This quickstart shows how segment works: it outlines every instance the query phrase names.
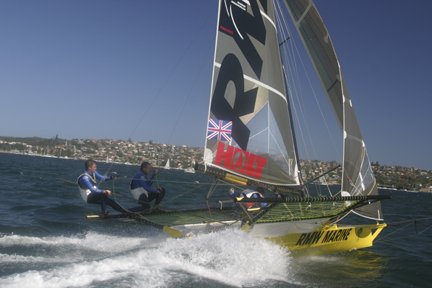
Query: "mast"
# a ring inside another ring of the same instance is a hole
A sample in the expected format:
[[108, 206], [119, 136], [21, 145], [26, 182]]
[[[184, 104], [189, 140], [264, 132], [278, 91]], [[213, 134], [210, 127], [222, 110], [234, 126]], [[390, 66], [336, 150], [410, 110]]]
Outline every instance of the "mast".
[[[307, 187], [305, 186], [304, 185], [304, 179], [302, 178], [301, 167], [300, 159], [299, 158], [298, 145], [293, 119], [291, 107], [290, 99], [291, 98], [287, 97], [288, 110], [290, 118], [291, 130], [292, 130], [294, 147], [297, 161], [298, 172], [297, 172], [299, 176], [299, 181], [305, 192], [303, 196], [308, 195]], [[287, 78], [285, 70], [285, 66], [281, 67], [283, 68], [284, 82], [286, 91], [288, 91], [288, 87]], [[285, 42], [281, 43], [282, 45], [287, 41], [283, 41]]]

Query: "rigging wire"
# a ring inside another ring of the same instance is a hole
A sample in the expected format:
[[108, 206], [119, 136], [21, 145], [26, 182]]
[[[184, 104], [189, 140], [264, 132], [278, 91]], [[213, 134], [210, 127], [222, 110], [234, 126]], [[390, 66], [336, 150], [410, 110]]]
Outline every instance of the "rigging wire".
[[[388, 234], [387, 234], [380, 238], [380, 241], [382, 241], [399, 232], [400, 232], [408, 227], [412, 225], [414, 225], [416, 232], [417, 235], [421, 235], [425, 232], [432, 228], [432, 225], [430, 225], [424, 229], [419, 232], [417, 226], [418, 223], [424, 221], [432, 221], [432, 216], [428, 217], [416, 218], [412, 219], [394, 222], [386, 223], [390, 227], [402, 225], [404, 225], [399, 228], [397, 228], [393, 231]], [[405, 216], [406, 215], [400, 214], [386, 214], [389, 215]], [[421, 215], [417, 215], [415, 216], [419, 216]]]
[[[163, 183], [184, 184], [193, 186], [197, 186], [193, 188], [192, 189], [180, 194], [178, 194], [172, 198], [171, 198], [164, 200], [164, 203], [168, 203], [188, 194], [191, 194], [202, 187], [204, 185], [208, 186], [212, 185], [219, 186], [233, 186], [239, 189], [241, 189], [242, 188], [228, 183], [217, 183], [207, 182], [202, 183], [200, 182], [177, 181], [163, 180], [162, 180], [156, 179], [157, 186], [160, 188], [159, 182]], [[114, 184], [115, 180], [113, 180], [113, 190], [113, 194], [120, 195], [122, 195], [118, 193], [115, 193], [115, 186]], [[68, 182], [72, 183], [71, 181]]]
[[[304, 76], [305, 76], [312, 93], [315, 102], [327, 131], [330, 140], [335, 153], [338, 154], [336, 147], [338, 146], [334, 142], [329, 126], [329, 122], [325, 116], [325, 115], [318, 99], [316, 91], [312, 84], [312, 81], [307, 71], [306, 66], [300, 54], [300, 50], [299, 49], [296, 40], [292, 39], [294, 41], [290, 41], [292, 54], [291, 54], [295, 62], [297, 58], [301, 65], [303, 72]], [[293, 34], [289, 26], [284, 17], [281, 18], [284, 20], [285, 25], [283, 26], [287, 29], [287, 33], [292, 36]], [[277, 2], [280, 12], [278, 13], [283, 13], [278, 2]], [[297, 73], [298, 78], [301, 73]]]
[[[316, 155], [309, 127], [309, 125], [305, 116], [304, 102], [302, 96], [301, 86], [296, 83], [300, 83], [298, 70], [297, 67], [297, 62], [291, 49], [286, 45], [280, 45], [281, 53], [281, 60], [287, 65], [289, 73], [284, 73], [285, 80], [288, 85], [287, 89], [288, 89], [287, 93], [291, 104], [293, 115], [293, 120], [296, 120], [297, 129], [300, 133], [300, 138], [303, 145], [303, 149], [308, 159], [312, 159], [311, 154], [308, 147], [310, 146], [312, 150], [312, 154]], [[291, 40], [284, 44], [294, 45], [293, 44], [292, 34], [283, 15], [282, 9], [277, 1], [275, 2], [276, 10], [276, 19], [282, 39], [287, 39]], [[310, 142], [310, 145], [307, 144], [306, 136]], [[320, 186], [315, 190], [321, 190]], [[302, 125], [302, 120], [306, 125]]]
[[193, 93], [192, 93], [198, 82], [198, 77], [206, 67], [209, 63], [205, 61], [200, 62], [202, 63], [198, 70], [196, 68], [196, 73], [193, 78], [193, 81], [188, 91], [181, 107], [178, 111], [179, 111], [176, 118], [170, 134], [168, 139], [168, 143], [171, 143], [172, 138], [177, 129], [178, 126], [180, 122], [180, 120], [183, 115], [185, 109], [190, 100], [191, 100]]
[[[188, 52], [199, 39], [199, 37], [192, 37], [188, 44], [177, 59], [175, 63], [168, 71], [167, 76], [163, 78], [156, 92], [151, 99], [150, 104], [146, 106], [147, 109], [143, 112], [137, 123], [129, 135], [129, 139], [135, 134], [137, 130], [153, 107], [157, 101], [162, 91], [166, 88], [166, 84], [172, 79], [177, 72], [180, 65], [183, 61]], [[203, 31], [206, 26], [201, 24], [201, 28], [200, 32]]]
[[[290, 92], [289, 95], [293, 104], [293, 108], [294, 115], [303, 145], [303, 149], [307, 158], [312, 159], [311, 155], [313, 154], [315, 159], [319, 158], [317, 154], [311, 134], [310, 124], [305, 116], [305, 104], [304, 97], [299, 97], [305, 93], [302, 91], [302, 87], [300, 79], [299, 63], [307, 82], [308, 86], [312, 93], [314, 101], [325, 126], [331, 146], [337, 155], [341, 153], [337, 153], [336, 145], [330, 131], [329, 125], [319, 101], [310, 77], [306, 70], [306, 67], [302, 57], [301, 57], [299, 49], [289, 25], [283, 16], [284, 12], [279, 1], [275, 1], [276, 11], [276, 19], [283, 39], [290, 39], [281, 48], [282, 53], [281, 56], [287, 64], [290, 74], [286, 75], [288, 84], [290, 84], [288, 88]], [[324, 183], [328, 194], [332, 196], [332, 194], [327, 181], [327, 177], [324, 177]], [[322, 186], [315, 182], [316, 190], [321, 192]], [[307, 145], [306, 137], [309, 141], [311, 145]], [[303, 125], [305, 130], [303, 132]], [[312, 150], [310, 152], [308, 147]]]
[[[133, 211], [125, 207], [118, 202], [116, 195], [122, 195], [119, 193], [115, 192], [115, 180], [113, 180], [112, 187], [112, 192], [113, 198], [117, 203], [120, 207], [128, 213], [137, 217], [141, 220], [143, 220], [150, 223], [154, 223], [153, 222], [146, 218], [144, 213], [144, 216], [141, 210], [141, 212]], [[219, 223], [227, 227], [231, 226], [240, 221], [241, 220], [236, 220], [231, 223], [226, 223], [222, 221], [212, 217], [206, 216], [202, 216], [194, 214], [194, 217], [202, 218], [202, 219], [213, 222]], [[197, 187], [193, 189], [178, 195], [173, 198], [169, 199], [168, 199], [163, 203], [168, 203], [173, 201], [185, 195], [190, 194], [196, 191], [196, 190], [201, 187]], [[185, 214], [192, 213], [192, 211], [180, 211]], [[149, 210], [159, 207], [159, 205], [155, 206], [154, 206]], [[209, 206], [209, 213], [211, 216], [211, 211]]]
[[298, 47], [294, 41], [292, 41], [293, 45], [293, 51], [295, 51], [300, 62], [305, 76], [310, 88], [315, 102], [317, 107], [319, 110], [321, 117], [326, 128], [327, 132], [328, 135], [332, 145], [331, 146], [336, 154], [338, 154], [336, 142], [335, 144], [329, 125], [327, 118], [326, 118], [322, 108], [318, 99], [317, 93], [312, 84], [312, 80], [307, 72], [305, 63], [304, 63], [302, 58]]
[[[191, 49], [198, 41], [200, 38], [195, 36], [194, 38], [195, 32], [190, 39], [188, 43], [184, 49], [180, 54], [174, 64], [170, 68], [166, 74], [167, 76], [162, 79], [156, 91], [150, 99], [146, 107], [139, 118], [136, 124], [129, 134], [128, 139], [131, 139], [135, 134], [138, 129], [145, 119], [148, 114], [153, 108], [156, 103], [160, 97], [160, 96], [163, 91], [167, 86], [166, 84], [170, 82], [177, 73], [181, 64], [189, 53], [188, 53]], [[114, 163], [112, 161], [104, 174], [108, 174], [111, 170]], [[196, 33], [200, 33], [206, 29], [206, 25], [198, 25], [202, 28]]]
[[[172, 143], [172, 139], [181, 121], [179, 120], [183, 117], [184, 111], [187, 105], [190, 101], [192, 97], [193, 93], [192, 93], [198, 82], [198, 77], [202, 72], [204, 69], [208, 64], [206, 61], [201, 61], [201, 67], [198, 69], [196, 69], [196, 75], [194, 75], [192, 84], [191, 84], [189, 89], [187, 93], [185, 94], [186, 96], [181, 107], [178, 111], [174, 124], [169, 135], [169, 137], [167, 143]], [[172, 154], [172, 149], [168, 159], [171, 158]]]
[[[289, 61], [285, 61], [287, 65], [289, 73], [285, 73], [286, 82], [290, 84], [291, 85], [287, 85], [288, 93], [288, 97], [291, 99], [293, 115], [297, 123], [297, 131], [298, 129], [300, 136], [301, 141], [302, 140], [303, 144], [306, 154], [309, 154], [307, 150], [307, 148], [305, 144], [306, 143], [303, 130], [301, 125], [300, 124], [299, 114], [292, 95], [295, 93], [293, 89], [295, 89], [295, 83], [292, 83], [289, 78], [293, 73], [291, 66]], [[279, 22], [278, 26], [282, 28], [280, 29], [279, 29], [283, 39], [286, 39], [285, 31], [283, 28], [280, 17], [281, 17], [280, 12], [276, 14], [276, 20], [278, 24]], [[283, 47], [282, 45], [281, 50]]]
[[[284, 39], [291, 39], [286, 44], [281, 46], [281, 60], [287, 64], [289, 73], [285, 73], [284, 75], [286, 83], [289, 83], [287, 92], [291, 104], [293, 115], [293, 120], [296, 120], [297, 129], [300, 133], [300, 137], [305, 155], [307, 159], [313, 159], [312, 155], [316, 155], [315, 147], [312, 140], [309, 124], [305, 116], [304, 99], [299, 96], [303, 95], [301, 87], [300, 83], [300, 74], [298, 71], [296, 58], [293, 53], [288, 44], [292, 47], [293, 43], [294, 43], [291, 30], [289, 28], [280, 6], [278, 2], [276, 2], [276, 15], [278, 26], [280, 27], [279, 31]], [[319, 191], [322, 187], [317, 186], [315, 190]], [[308, 145], [307, 141], [308, 139], [311, 145]], [[312, 150], [312, 153], [309, 150], [309, 146]], [[301, 124], [305, 122], [305, 126]]]
[[[283, 61], [287, 66], [289, 73], [285, 73], [286, 82], [291, 85], [288, 85], [289, 95], [290, 96], [294, 114], [297, 121], [297, 129], [299, 130], [300, 134], [303, 144], [303, 148], [306, 154], [306, 157], [311, 158], [311, 154], [309, 151], [307, 143], [306, 138], [309, 134], [308, 131], [304, 131], [304, 129], [308, 129], [308, 125], [301, 125], [302, 121], [307, 124], [305, 116], [304, 110], [301, 104], [300, 89], [301, 85], [297, 85], [298, 81], [294, 78], [297, 76], [298, 77], [297, 67], [295, 59], [292, 55], [292, 51], [288, 47], [287, 45], [283, 45], [281, 48], [281, 57]], [[288, 25], [282, 13], [283, 13], [280, 7], [279, 2], [276, 1], [277, 13], [276, 13], [280, 29], [279, 29], [281, 34], [283, 38], [291, 38], [286, 44], [291, 44], [291, 46], [293, 41], [291, 32], [288, 28]], [[309, 139], [312, 143], [310, 135]]]

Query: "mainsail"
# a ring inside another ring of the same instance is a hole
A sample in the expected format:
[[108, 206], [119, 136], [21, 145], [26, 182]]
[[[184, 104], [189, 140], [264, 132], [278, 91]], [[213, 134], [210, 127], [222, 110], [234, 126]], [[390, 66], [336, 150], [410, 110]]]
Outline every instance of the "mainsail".
[[211, 95], [205, 149], [204, 164], [252, 180], [273, 185], [293, 186], [300, 184], [298, 173], [298, 161], [295, 149], [294, 138], [289, 111], [280, 56], [274, 11], [273, 1], [265, 0], [220, 0]]
[[[318, 75], [331, 103], [339, 123], [343, 130], [344, 146], [342, 177], [342, 191], [348, 192], [351, 196], [364, 195], [377, 195], [377, 184], [370, 163], [363, 138], [352, 106], [352, 102], [345, 85], [342, 72], [331, 40], [327, 30], [315, 6], [311, 0], [286, 0], [286, 4], [295, 25], [300, 34], [304, 44], [309, 54]], [[356, 211], [366, 216], [376, 219], [381, 219], [380, 203], [376, 203], [372, 205], [367, 205]]]

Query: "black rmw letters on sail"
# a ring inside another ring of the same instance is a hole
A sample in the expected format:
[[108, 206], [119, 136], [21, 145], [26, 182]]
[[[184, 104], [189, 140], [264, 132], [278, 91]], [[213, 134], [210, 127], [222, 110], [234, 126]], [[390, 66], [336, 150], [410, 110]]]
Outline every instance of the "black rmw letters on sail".
[[[232, 121], [232, 137], [243, 150], [247, 150], [250, 132], [240, 119], [240, 117], [254, 112], [257, 92], [258, 88], [253, 89], [248, 91], [244, 91], [244, 83], [243, 70], [240, 62], [235, 54], [229, 53], [224, 58], [221, 65], [212, 100], [211, 112], [219, 119]], [[266, 35], [266, 31], [259, 7], [257, 1], [249, 1], [254, 15], [251, 15], [241, 8], [242, 1], [224, 1], [225, 7], [228, 2], [229, 8], [221, 9], [219, 29], [222, 32], [232, 36], [249, 64], [255, 73], [257, 78], [261, 77], [263, 61], [257, 50], [251, 41], [250, 36], [265, 45]], [[234, 106], [232, 107], [225, 97], [225, 92], [230, 81], [234, 83], [236, 92]], [[265, 2], [264, 6], [267, 11], [267, 1], [260, 1], [261, 3]], [[234, 6], [233, 2], [238, 3]]]

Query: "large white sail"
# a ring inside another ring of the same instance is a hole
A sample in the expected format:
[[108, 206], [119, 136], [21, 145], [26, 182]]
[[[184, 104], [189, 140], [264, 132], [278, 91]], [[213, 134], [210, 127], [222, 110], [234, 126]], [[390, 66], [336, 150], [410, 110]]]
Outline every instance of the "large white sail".
[[[348, 192], [351, 196], [364, 195], [373, 195], [377, 194], [377, 186], [367, 153], [366, 147], [353, 108], [351, 99], [346, 88], [339, 62], [327, 30], [315, 6], [311, 0], [285, 0], [290, 14], [308, 52], [318, 75], [331, 103], [344, 135], [343, 139], [344, 143], [342, 175], [342, 191]], [[376, 219], [381, 219], [380, 203], [376, 203], [372, 205], [368, 205], [356, 210], [364, 215]]]
[[299, 185], [298, 166], [293, 134], [281, 63], [273, 5], [273, 1], [261, 0], [220, 0], [212, 84], [205, 149], [205, 165], [217, 168], [259, 182], [275, 185]]

